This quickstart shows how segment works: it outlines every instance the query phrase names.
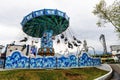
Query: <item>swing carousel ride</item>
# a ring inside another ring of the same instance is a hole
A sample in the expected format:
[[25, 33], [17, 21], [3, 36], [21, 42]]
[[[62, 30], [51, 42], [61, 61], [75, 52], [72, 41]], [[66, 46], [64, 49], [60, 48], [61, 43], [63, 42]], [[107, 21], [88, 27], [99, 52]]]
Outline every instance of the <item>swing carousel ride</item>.
[[[64, 39], [65, 44], [68, 44], [68, 48], [73, 48], [73, 45], [77, 47], [78, 46], [80, 45], [76, 44], [79, 43], [81, 43], [81, 41], [80, 41], [75, 38], [75, 36], [73, 36], [73, 39], [78, 41], [77, 42], [77, 43], [75, 42], [76, 41], [69, 42], [68, 38], [66, 37], [64, 33], [69, 26], [69, 18], [66, 14], [66, 13], [63, 12], [56, 9], [44, 9], [36, 11], [35, 11], [31, 13], [24, 17], [21, 23], [22, 27], [23, 26], [22, 28], [25, 33], [30, 36], [38, 38], [41, 38], [41, 46], [38, 51], [38, 55], [44, 56], [43, 55], [47, 56], [52, 55], [50, 56], [54, 56], [55, 52], [53, 46], [53, 41], [55, 38], [55, 36], [60, 35], [61, 35], [60, 38], [63, 39]], [[60, 39], [57, 39], [57, 43], [60, 43]]]
[[[70, 39], [69, 36], [66, 35], [67, 29], [69, 32], [69, 17], [63, 12], [56, 9], [43, 9], [41, 10], [35, 11], [31, 13], [24, 17], [21, 23], [23, 32], [25, 33], [33, 38], [37, 38], [41, 41], [39, 49], [37, 49], [32, 45], [23, 45], [21, 46], [12, 44], [7, 46], [6, 49], [6, 56], [4, 59], [4, 63], [1, 65], [4, 65], [4, 68], [8, 69], [8, 68], [12, 69], [10, 68], [41, 68], [39, 69], [48, 68], [65, 68], [65, 67], [69, 68], [85, 66], [96, 66], [101, 64], [100, 59], [96, 58], [95, 59], [91, 57], [85, 52], [79, 55], [72, 54], [65, 56], [66, 55], [58, 56], [54, 55], [57, 54], [54, 49], [53, 46], [53, 42], [57, 41], [57, 44], [61, 43], [67, 45], [67, 48], [73, 49], [75, 47], [79, 48], [80, 44], [81, 46], [81, 41], [77, 39], [73, 34], [72, 36], [71, 30], [69, 34], [71, 37]], [[25, 37], [22, 41], [21, 39], [20, 42], [25, 42], [29, 39]], [[34, 55], [35, 56], [30, 56], [31, 54], [32, 52]], [[33, 42], [32, 43], [33, 45]]]

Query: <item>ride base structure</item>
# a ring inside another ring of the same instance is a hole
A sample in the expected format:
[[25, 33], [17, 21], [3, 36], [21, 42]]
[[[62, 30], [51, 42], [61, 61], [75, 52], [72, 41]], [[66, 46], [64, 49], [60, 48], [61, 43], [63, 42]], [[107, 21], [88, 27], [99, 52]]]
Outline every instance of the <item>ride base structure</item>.
[[31, 13], [24, 17], [21, 23], [23, 31], [28, 35], [33, 37], [40, 38], [41, 38], [41, 47], [35, 52], [33, 51], [34, 56], [31, 56], [31, 51], [30, 51], [33, 47], [36, 51], [35, 47], [28, 45], [23, 50], [21, 46], [17, 48], [10, 48], [11, 47], [15, 47], [15, 45], [9, 46], [9, 48], [7, 46], [6, 57], [3, 64], [5, 69], [24, 68], [35, 68], [39, 69], [48, 68], [55, 68], [53, 69], [60, 68], [76, 68], [90, 66], [97, 66], [101, 65], [101, 59], [99, 58], [93, 58], [89, 56], [87, 56], [89, 55], [85, 52], [80, 55], [77, 55], [77, 56], [73, 54], [66, 56], [63, 55], [59, 56], [55, 56], [55, 52], [53, 46], [53, 42], [52, 37], [60, 34], [66, 30], [69, 26], [69, 17], [63, 12], [56, 9], [44, 9], [36, 11], [35, 11]]
[[53, 32], [52, 30], [47, 30], [49, 31], [45, 31], [41, 39], [41, 48], [39, 48], [38, 53], [38, 55], [45, 56], [43, 55], [48, 56], [54, 56], [55, 52], [54, 51], [52, 38]]

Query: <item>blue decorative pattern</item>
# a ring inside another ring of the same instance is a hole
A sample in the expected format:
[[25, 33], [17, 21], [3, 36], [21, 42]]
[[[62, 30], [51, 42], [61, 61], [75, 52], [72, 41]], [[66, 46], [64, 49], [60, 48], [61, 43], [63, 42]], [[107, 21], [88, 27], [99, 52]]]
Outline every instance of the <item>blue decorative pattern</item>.
[[55, 68], [56, 66], [56, 58], [54, 57], [43, 57], [39, 58], [31, 58], [30, 61], [30, 68]]
[[98, 58], [95, 59], [90, 57], [85, 53], [84, 52], [80, 58], [79, 56], [79, 66], [82, 66], [80, 67], [85, 66], [96, 66], [101, 64], [101, 60]]
[[78, 60], [75, 55], [70, 55], [69, 57], [65, 57], [63, 56], [59, 58], [57, 58], [57, 67], [61, 68], [68, 67], [77, 67], [78, 65]]
[[[53, 48], [53, 44], [52, 37], [53, 31], [51, 30], [47, 30], [49, 31], [45, 31], [41, 39], [41, 48], [46, 48], [44, 49], [49, 48]], [[46, 50], [45, 51], [46, 53]]]
[[56, 9], [44, 9], [36, 11], [35, 11], [31, 13], [24, 17], [23, 21], [21, 23], [24, 27], [24, 24], [28, 22], [30, 20], [36, 17], [42, 16], [45, 15], [55, 15], [60, 16], [66, 19], [67, 20], [69, 20], [69, 18], [66, 14], [66, 13], [63, 12]]
[[101, 64], [101, 60], [98, 58], [94, 59], [96, 58], [92, 58], [90, 57], [85, 53], [84, 53], [79, 57], [74, 56], [76, 55], [71, 55], [67, 57], [63, 56], [59, 57], [53, 57], [55, 56], [49, 57], [51, 56], [47, 57], [41, 57], [43, 56], [36, 58], [28, 58], [24, 56], [21, 56], [21, 53], [18, 51], [14, 51], [16, 52], [13, 52], [11, 56], [6, 57], [5, 69], [6, 68], [41, 68], [39, 69], [46, 68], [71, 68], [75, 67], [73, 68], [77, 67], [75, 68], [79, 67], [92, 66], [99, 66]]
[[20, 55], [20, 52], [16, 51], [15, 52], [14, 51], [12, 55], [7, 57], [6, 60], [6, 62], [5, 67], [8, 68], [28, 68], [29, 64], [29, 58], [25, 57]]
[[4, 60], [2, 59], [0, 59], [0, 68], [3, 68], [4, 62]]

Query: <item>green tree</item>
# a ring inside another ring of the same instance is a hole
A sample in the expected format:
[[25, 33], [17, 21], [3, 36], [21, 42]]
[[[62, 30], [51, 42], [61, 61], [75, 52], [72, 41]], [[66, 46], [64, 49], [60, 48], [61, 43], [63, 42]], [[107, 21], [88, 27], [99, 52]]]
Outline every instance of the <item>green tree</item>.
[[105, 0], [101, 0], [97, 5], [96, 3], [95, 9], [93, 11], [94, 15], [98, 16], [99, 18], [98, 22], [96, 23], [99, 27], [104, 26], [105, 26], [105, 23], [110, 23], [115, 27], [115, 31], [118, 32], [118, 36], [120, 37], [120, 1], [115, 0], [112, 5], [108, 5], [107, 7]]

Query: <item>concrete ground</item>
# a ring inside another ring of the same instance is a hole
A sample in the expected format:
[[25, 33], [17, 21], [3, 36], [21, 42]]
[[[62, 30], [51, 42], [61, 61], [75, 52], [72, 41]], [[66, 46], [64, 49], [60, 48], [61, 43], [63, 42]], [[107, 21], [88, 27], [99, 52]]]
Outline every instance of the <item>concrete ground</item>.
[[120, 64], [110, 64], [111, 68], [112, 66], [113, 71], [113, 75], [111, 79], [112, 80], [120, 80]]

